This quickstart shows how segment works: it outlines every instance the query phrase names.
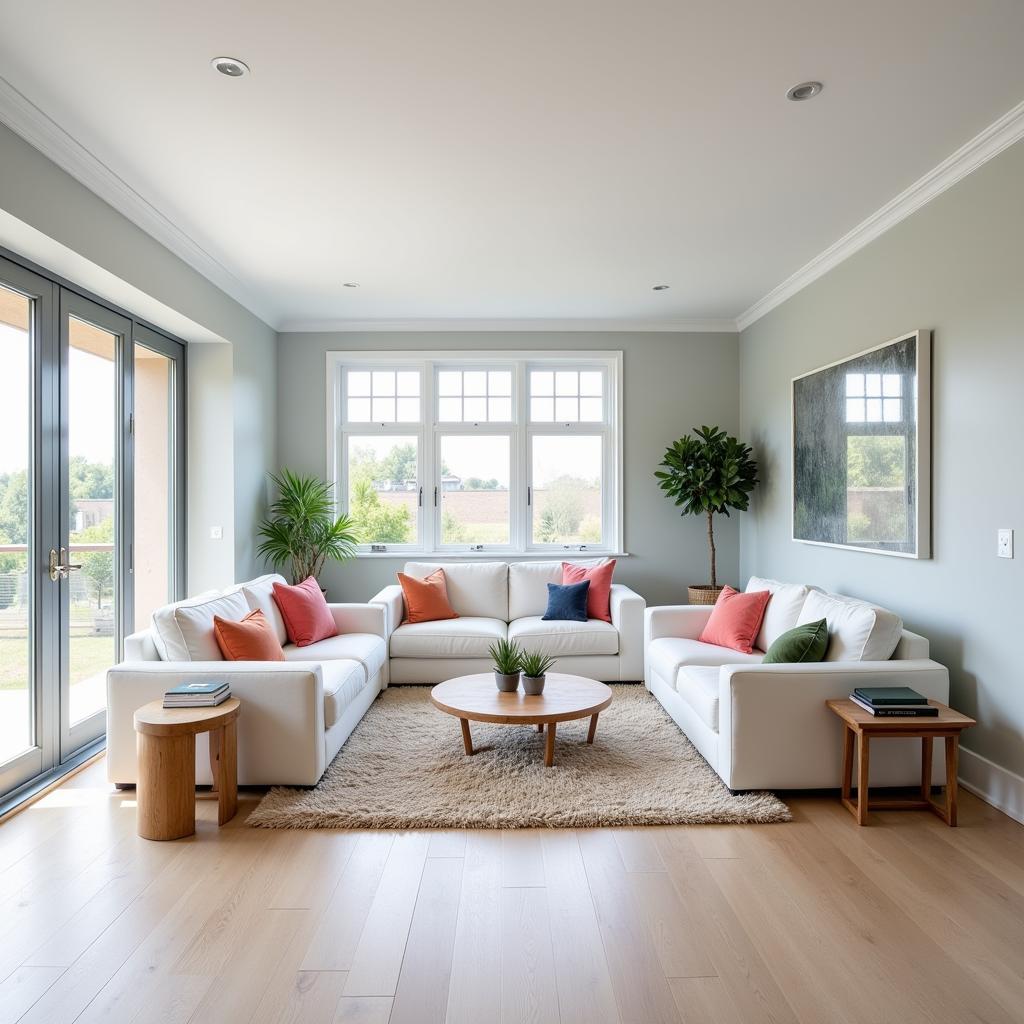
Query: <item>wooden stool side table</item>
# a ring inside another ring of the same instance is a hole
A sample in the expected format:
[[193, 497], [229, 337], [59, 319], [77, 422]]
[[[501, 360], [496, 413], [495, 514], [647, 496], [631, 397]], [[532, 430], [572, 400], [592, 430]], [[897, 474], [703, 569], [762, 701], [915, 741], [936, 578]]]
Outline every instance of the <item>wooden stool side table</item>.
[[138, 834], [145, 839], [164, 841], [186, 837], [195, 833], [195, 736], [209, 731], [210, 762], [218, 804], [218, 824], [223, 825], [237, 812], [237, 720], [241, 704], [237, 698], [231, 698], [216, 707], [184, 708], [163, 708], [161, 700], [152, 702], [135, 711], [134, 721], [137, 737], [138, 770], [137, 793]]
[[[974, 720], [936, 701], [929, 700], [929, 704], [940, 709], [937, 716], [876, 717], [849, 699], [825, 701], [826, 706], [843, 721], [844, 739], [841, 800], [860, 825], [866, 825], [869, 810], [931, 810], [952, 828], [957, 825], [957, 782], [959, 737], [963, 730], [977, 724]], [[870, 741], [880, 737], [921, 738], [922, 746], [920, 790], [918, 798], [869, 798]], [[931, 798], [931, 784], [933, 741], [937, 738], [944, 739], [946, 771], [944, 803], [940, 804]], [[852, 782], [855, 739], [857, 743], [857, 800], [852, 800]]]

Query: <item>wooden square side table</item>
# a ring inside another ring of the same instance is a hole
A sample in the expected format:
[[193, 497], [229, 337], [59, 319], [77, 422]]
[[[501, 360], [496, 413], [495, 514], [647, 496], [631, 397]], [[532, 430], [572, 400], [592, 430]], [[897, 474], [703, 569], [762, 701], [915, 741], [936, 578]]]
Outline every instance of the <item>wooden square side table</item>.
[[162, 701], [154, 701], [138, 709], [134, 716], [138, 754], [137, 799], [138, 834], [143, 838], [164, 841], [191, 836], [195, 831], [195, 736], [203, 732], [210, 732], [210, 760], [214, 786], [218, 801], [218, 825], [224, 825], [237, 812], [237, 738], [236, 725], [241, 703], [237, 698], [230, 698], [216, 707], [163, 708]]
[[[939, 708], [938, 716], [877, 717], [849, 699], [827, 700], [825, 705], [842, 720], [844, 727], [842, 801], [855, 817], [859, 825], [866, 825], [869, 810], [931, 810], [950, 826], [957, 826], [957, 781], [959, 736], [963, 730], [977, 724], [974, 720], [936, 701], [928, 700], [929, 705]], [[885, 737], [921, 738], [922, 744], [920, 793], [918, 799], [884, 798], [869, 799], [869, 765], [871, 740]], [[931, 798], [931, 782], [933, 743], [936, 738], [944, 739], [946, 771], [944, 803], [940, 804]], [[852, 780], [855, 737], [858, 749], [858, 778], [856, 803], [852, 799]]]

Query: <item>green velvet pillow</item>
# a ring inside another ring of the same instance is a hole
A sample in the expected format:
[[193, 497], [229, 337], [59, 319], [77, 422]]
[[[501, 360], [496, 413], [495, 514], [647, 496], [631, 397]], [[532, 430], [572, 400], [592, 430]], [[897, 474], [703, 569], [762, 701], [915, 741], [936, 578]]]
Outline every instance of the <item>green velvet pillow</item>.
[[814, 662], [821, 662], [824, 658], [828, 645], [829, 636], [827, 622], [824, 618], [818, 621], [800, 625], [780, 635], [770, 646], [763, 660], [763, 664]]

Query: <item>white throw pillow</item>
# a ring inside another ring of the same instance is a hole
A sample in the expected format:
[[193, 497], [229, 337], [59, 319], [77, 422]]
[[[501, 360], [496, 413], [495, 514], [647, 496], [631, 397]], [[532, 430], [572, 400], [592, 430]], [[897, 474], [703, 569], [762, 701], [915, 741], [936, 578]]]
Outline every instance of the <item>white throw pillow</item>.
[[279, 642], [282, 646], [288, 642], [288, 638], [285, 623], [273, 595], [273, 583], [288, 584], [287, 580], [279, 574], [268, 574], [251, 581], [241, 584], [240, 589], [251, 611], [261, 610], [267, 620], [272, 626]]
[[902, 620], [892, 612], [866, 602], [839, 595], [812, 590], [808, 595], [799, 616], [797, 625], [826, 619], [829, 631], [829, 644], [824, 661], [889, 661], [901, 636]]
[[241, 590], [229, 593], [195, 598], [158, 609], [153, 615], [154, 638], [163, 661], [215, 661], [224, 660], [214, 637], [213, 620], [215, 615], [233, 621], [241, 621], [251, 610]]
[[191, 597], [167, 604], [156, 609], [151, 613], [150, 633], [160, 659], [164, 661], [173, 660], [169, 656], [164, 636], [177, 636], [177, 628], [174, 624], [173, 613], [177, 608], [185, 605], [203, 602], [219, 595], [219, 591], [211, 589]]
[[421, 580], [440, 567], [445, 572], [448, 599], [454, 611], [461, 616], [493, 618], [508, 622], [508, 564], [504, 562], [456, 562], [438, 563], [408, 562], [403, 572]]
[[769, 590], [773, 594], [767, 605], [760, 629], [755, 642], [755, 648], [764, 651], [780, 636], [797, 625], [799, 616], [809, 591], [808, 587], [802, 584], [793, 584], [752, 576], [745, 587], [747, 593]]

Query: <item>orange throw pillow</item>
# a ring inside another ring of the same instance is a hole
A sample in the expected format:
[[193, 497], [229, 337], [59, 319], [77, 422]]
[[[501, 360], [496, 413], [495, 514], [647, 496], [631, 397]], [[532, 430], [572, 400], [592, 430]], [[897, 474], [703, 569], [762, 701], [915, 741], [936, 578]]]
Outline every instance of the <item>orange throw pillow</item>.
[[771, 596], [770, 590], [742, 593], [726, 585], [718, 598], [708, 621], [699, 637], [699, 641], [732, 649], [747, 654], [752, 654], [754, 641], [758, 634], [764, 614]]
[[268, 622], [261, 610], [255, 610], [240, 621], [234, 621], [214, 616], [214, 634], [217, 644], [226, 660], [235, 661], [285, 661], [282, 648], [272, 624]]
[[451, 619], [459, 617], [452, 608], [447, 595], [446, 577], [443, 569], [439, 568], [423, 579], [418, 579], [401, 572], [396, 573], [402, 588], [406, 612], [405, 623], [412, 623]]

